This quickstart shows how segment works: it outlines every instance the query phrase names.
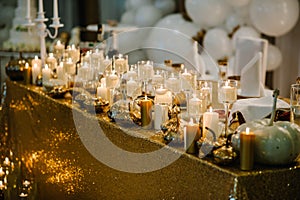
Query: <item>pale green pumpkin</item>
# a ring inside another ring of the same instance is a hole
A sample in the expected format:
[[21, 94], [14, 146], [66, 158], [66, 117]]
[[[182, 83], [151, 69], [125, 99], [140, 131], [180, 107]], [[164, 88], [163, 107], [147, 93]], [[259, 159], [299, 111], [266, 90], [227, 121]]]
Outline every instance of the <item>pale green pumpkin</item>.
[[239, 144], [240, 146], [239, 137], [240, 133], [246, 130], [247, 127], [249, 127], [251, 132], [255, 133], [255, 145], [254, 152], [255, 156], [254, 158], [255, 162], [263, 164], [274, 165], [283, 165], [291, 163], [295, 161], [298, 157], [300, 153], [300, 127], [296, 124], [286, 121], [281, 121], [273, 122], [274, 118], [274, 114], [276, 109], [276, 102], [277, 96], [275, 95], [273, 111], [271, 119], [265, 119], [257, 120], [245, 123], [239, 126], [236, 131], [237, 134], [232, 136], [232, 145], [235, 150], [239, 150]]

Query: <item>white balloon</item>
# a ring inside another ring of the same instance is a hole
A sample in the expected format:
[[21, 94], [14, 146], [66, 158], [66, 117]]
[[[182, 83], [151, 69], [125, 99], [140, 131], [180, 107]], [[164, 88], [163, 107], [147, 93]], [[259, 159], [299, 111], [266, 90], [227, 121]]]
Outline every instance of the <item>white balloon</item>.
[[206, 49], [210, 56], [216, 60], [223, 59], [226, 57], [227, 57], [231, 56], [232, 52], [232, 44], [230, 39], [228, 36], [226, 31], [222, 29], [218, 28], [215, 28], [211, 29], [206, 33], [204, 37], [203, 44], [204, 48]]
[[176, 27], [180, 26], [185, 23], [186, 23], [186, 21], [182, 16], [180, 13], [175, 13], [177, 14], [171, 14], [164, 17], [157, 22], [155, 26], [158, 27], [166, 28], [170, 28], [172, 29]]
[[230, 12], [231, 8], [224, 0], [187, 0], [185, 1], [185, 5], [188, 15], [192, 18], [193, 22], [199, 25], [207, 27], [212, 27], [217, 26], [223, 23], [227, 17]]
[[166, 15], [171, 13], [175, 11], [176, 7], [176, 4], [174, 0], [155, 0], [154, 5], [156, 8], [160, 9], [163, 15]]
[[235, 49], [236, 41], [237, 38], [240, 37], [247, 37], [260, 38], [260, 33], [258, 32], [253, 28], [249, 26], [244, 26], [240, 28], [239, 28], [234, 34], [232, 38], [232, 41], [233, 49]]
[[250, 0], [227, 0], [227, 1], [231, 6], [236, 7], [240, 7], [245, 6], [249, 4]]
[[274, 70], [279, 67], [282, 62], [282, 54], [279, 48], [278, 47], [273, 45], [269, 43], [268, 47], [267, 62], [267, 71], [271, 71]]
[[187, 21], [183, 18], [181, 14], [171, 14], [169, 15], [168, 15], [163, 18], [156, 23], [155, 27], [166, 28], [176, 30], [191, 37], [196, 35], [199, 30], [200, 32], [201, 28], [200, 29], [199, 26], [193, 23]]
[[254, 26], [260, 31], [265, 34], [271, 36], [275, 36], [275, 37], [283, 35], [290, 31], [296, 24], [299, 16], [299, 4], [298, 0], [253, 0], [250, 5], [250, 17], [252, 21]]
[[233, 30], [233, 29], [239, 26], [241, 27], [241, 26], [245, 24], [245, 20], [236, 13], [232, 13], [234, 14], [229, 15], [226, 20], [225, 25], [226, 29], [230, 34]]
[[128, 2], [126, 6], [131, 9], [137, 9], [143, 6], [148, 5], [152, 5], [153, 1], [152, 3], [152, 0], [128, 0]]
[[137, 10], [135, 18], [135, 24], [140, 27], [153, 26], [162, 16], [162, 15], [161, 11], [157, 8], [151, 5], [144, 5], [146, 6], [142, 6], [138, 9]]
[[151, 31], [149, 36], [146, 40], [143, 46], [146, 50], [149, 59], [154, 61], [156, 63], [162, 63], [168, 59], [172, 60], [173, 62], [177, 62], [184, 63], [185, 66], [190, 69], [195, 69], [201, 74], [205, 73], [205, 67], [201, 58], [198, 53], [198, 43], [192, 40], [190, 36], [184, 34], [177, 30], [170, 30], [172, 29], [154, 27]]
[[136, 12], [133, 10], [129, 10], [122, 14], [121, 19], [121, 23], [124, 24], [135, 24], [135, 20]]
[[244, 6], [242, 6], [234, 9], [236, 14], [243, 18], [245, 18], [249, 17], [249, 10], [250, 4]]

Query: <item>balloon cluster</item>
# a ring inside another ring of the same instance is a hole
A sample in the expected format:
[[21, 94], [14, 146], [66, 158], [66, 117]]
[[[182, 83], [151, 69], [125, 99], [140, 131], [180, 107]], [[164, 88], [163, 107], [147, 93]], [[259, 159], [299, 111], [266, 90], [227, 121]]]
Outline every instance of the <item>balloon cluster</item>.
[[127, 24], [136, 25], [139, 27], [147, 27], [155, 25], [156, 22], [164, 16], [171, 13], [175, 11], [176, 7], [176, 5], [175, 0], [126, 0], [125, 4], [126, 12], [122, 15], [121, 19], [121, 23]]
[[[279, 37], [289, 32], [294, 27], [297, 22], [299, 14], [299, 4], [298, 0], [185, 0], [185, 6], [188, 14], [194, 23], [198, 25], [202, 29], [207, 31], [203, 40], [203, 46], [215, 60], [229, 58], [234, 55], [236, 38], [243, 36], [258, 38], [263, 34], [272, 37]], [[272, 44], [269, 44], [268, 53], [268, 61], [267, 70], [270, 71], [276, 69], [281, 64], [282, 56], [279, 48]]]
[[[202, 29], [207, 31], [203, 40], [203, 46], [215, 60], [233, 57], [236, 38], [243, 36], [258, 38], [263, 34], [267, 36], [274, 37], [282, 36], [290, 31], [294, 27], [297, 22], [299, 14], [299, 4], [298, 0], [185, 0], [185, 6], [188, 14], [194, 23], [198, 25]], [[276, 69], [281, 64], [282, 56], [279, 48], [269, 43], [268, 54], [268, 62], [267, 69], [268, 71]]]
[[[234, 58], [236, 37], [250, 37], [259, 38], [263, 36], [272, 37], [279, 37], [289, 32], [296, 25], [299, 15], [299, 4], [298, 0], [185, 0], [185, 5], [186, 11], [191, 21], [184, 19], [181, 14], [166, 14], [174, 9], [174, 5], [172, 0], [155, 0], [154, 6], [152, 0], [127, 0], [126, 3], [128, 10], [122, 17], [122, 23], [136, 24], [138, 27], [145, 26], [153, 26], [163, 28], [173, 29], [191, 37], [202, 31], [202, 44], [208, 53], [216, 62], [227, 58], [229, 61]], [[280, 49], [276, 46], [269, 43], [268, 54], [268, 61], [267, 70], [270, 71], [279, 67], [282, 61], [282, 55]], [[160, 38], [162, 45], [169, 37], [157, 36], [151, 34], [148, 37]], [[180, 49], [184, 46], [181, 44], [177, 44]], [[159, 16], [163, 18], [158, 20]], [[150, 11], [155, 9], [155, 12]]]

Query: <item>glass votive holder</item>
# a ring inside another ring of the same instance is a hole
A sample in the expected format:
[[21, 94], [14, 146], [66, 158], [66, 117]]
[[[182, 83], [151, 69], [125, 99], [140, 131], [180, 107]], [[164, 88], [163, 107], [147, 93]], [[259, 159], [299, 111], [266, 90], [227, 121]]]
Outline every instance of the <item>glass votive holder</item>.
[[194, 119], [198, 122], [200, 121], [200, 119], [204, 112], [206, 112], [207, 108], [206, 103], [206, 97], [205, 95], [201, 93], [197, 94], [194, 93], [190, 99], [188, 101], [187, 107], [187, 111], [189, 118], [193, 118]]
[[294, 123], [295, 123], [300, 126], [300, 84], [292, 84], [290, 90], [290, 121]]
[[105, 78], [106, 82], [106, 87], [110, 89], [114, 89], [118, 86], [119, 82], [119, 78], [116, 72], [114, 70], [112, 71], [107, 73]]
[[173, 100], [172, 93], [171, 91], [170, 91], [162, 85], [159, 86], [159, 87], [155, 89], [155, 103], [157, 104], [172, 105]]
[[80, 48], [75, 46], [74, 43], [73, 45], [69, 46], [71, 45], [67, 46], [67, 47], [65, 51], [67, 54], [68, 58], [71, 58], [74, 63], [76, 63], [80, 61]]
[[144, 60], [142, 61], [138, 61], [137, 66], [138, 64], [138, 76], [141, 81], [146, 81], [151, 80], [154, 74], [154, 65], [153, 61], [149, 60], [145, 61]]
[[123, 74], [128, 71], [128, 55], [118, 54], [117, 55], [113, 55], [112, 61], [113, 65], [113, 69], [119, 74]]
[[180, 80], [181, 86], [181, 90], [184, 91], [192, 90], [194, 88], [193, 85], [194, 85], [193, 78], [193, 74], [191, 73], [185, 68], [183, 72], [180, 73]]
[[134, 65], [130, 65], [129, 69], [126, 74], [126, 79], [129, 80], [132, 78], [133, 80], [137, 80], [138, 79], [137, 66], [136, 64], [132, 64]]
[[157, 70], [153, 76], [152, 79], [152, 86], [154, 90], [157, 88], [158, 88], [164, 85], [164, 79], [163, 75], [161, 71]]
[[59, 40], [54, 44], [53, 48], [54, 52], [53, 51], [55, 58], [59, 61], [61, 61], [63, 57], [65, 50], [65, 44], [64, 44]]
[[196, 89], [197, 93], [201, 93], [206, 96], [207, 103], [206, 101], [206, 104], [208, 109], [211, 105], [212, 107], [212, 98], [213, 86], [211, 81], [202, 80], [198, 80], [200, 81], [197, 81], [197, 85]]
[[165, 81], [166, 88], [170, 90], [171, 92], [176, 93], [180, 92], [181, 87], [180, 82], [180, 80], [178, 74], [176, 74], [172, 72], [167, 78]]

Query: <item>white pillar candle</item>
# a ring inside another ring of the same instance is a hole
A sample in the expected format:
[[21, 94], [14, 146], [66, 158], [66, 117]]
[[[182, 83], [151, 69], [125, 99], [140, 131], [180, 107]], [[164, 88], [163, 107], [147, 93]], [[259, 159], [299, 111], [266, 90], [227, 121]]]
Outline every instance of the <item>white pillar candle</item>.
[[29, 19], [31, 18], [31, 14], [30, 5], [30, 0], [27, 0], [27, 13], [26, 18]]
[[62, 41], [58, 40], [54, 46], [54, 52], [55, 56], [57, 59], [61, 59], [64, 53], [65, 49], [65, 45], [60, 42]]
[[75, 75], [76, 73], [76, 66], [72, 59], [73, 58], [67, 58], [69, 59], [65, 62], [64, 63], [64, 69], [65, 73], [72, 75]]
[[43, 0], [39, 0], [39, 13], [40, 13], [44, 12], [43, 5]]
[[48, 64], [48, 67], [52, 70], [56, 69], [57, 67], [57, 62], [56, 58], [55, 58], [53, 53], [49, 53], [49, 55], [46, 60], [46, 64]]
[[157, 88], [155, 91], [155, 103], [160, 104], [164, 104], [171, 105], [172, 103], [172, 95], [171, 91], [167, 90], [169, 89], [163, 88]]
[[168, 106], [166, 105], [155, 104], [154, 107], [154, 127], [156, 130], [160, 130], [161, 128], [161, 124], [162, 124], [168, 120]]
[[33, 58], [35, 59], [32, 59], [31, 64], [31, 66], [34, 66], [36, 63], [38, 66], [40, 70], [42, 66], [42, 62], [41, 59], [39, 59], [37, 55]]
[[49, 81], [51, 77], [51, 71], [48, 66], [47, 63], [44, 68], [43, 67], [42, 72], [43, 82]]
[[57, 73], [57, 78], [61, 80], [64, 80], [65, 79], [64, 66], [63, 62], [60, 62], [59, 66], [58, 66], [56, 71]]
[[58, 18], [58, 4], [57, 0], [53, 0], [53, 17], [54, 19]]
[[108, 97], [108, 92], [107, 88], [102, 85], [98, 87], [97, 88], [97, 97], [99, 97], [103, 99], [104, 100], [109, 100]]
[[35, 84], [36, 82], [37, 77], [41, 74], [41, 70], [40, 66], [35, 63], [32, 68], [32, 83]]
[[199, 129], [199, 125], [196, 123], [194, 123], [192, 118], [191, 118], [189, 123], [184, 127], [184, 149], [185, 149], [187, 153], [196, 153], [196, 149], [195, 140], [197, 137], [197, 136]]
[[212, 108], [213, 107], [210, 107], [209, 112], [205, 112], [203, 115], [203, 137], [206, 138], [212, 139], [212, 135], [210, 134], [208, 134], [208, 129], [207, 131], [206, 127], [212, 130], [216, 135], [217, 138], [218, 136], [218, 132], [219, 128], [218, 127], [219, 119], [219, 115], [218, 113], [213, 111]]

